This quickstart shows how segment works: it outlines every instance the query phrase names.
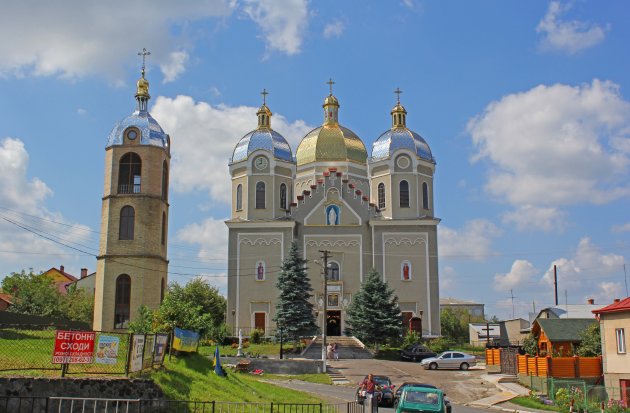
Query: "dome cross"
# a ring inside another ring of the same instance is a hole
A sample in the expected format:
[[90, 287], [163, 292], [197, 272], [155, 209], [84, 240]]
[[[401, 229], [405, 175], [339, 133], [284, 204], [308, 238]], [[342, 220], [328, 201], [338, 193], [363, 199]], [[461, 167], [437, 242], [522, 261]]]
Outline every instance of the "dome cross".
[[325, 83], [328, 84], [330, 88], [330, 94], [332, 97], [333, 92], [332, 91], [333, 85], [336, 83], [331, 79], [333, 78], [329, 78], [329, 81]]
[[403, 93], [398, 87], [394, 92], [397, 96], [397, 103], [400, 104], [400, 94]]
[[137, 53], [138, 56], [142, 56], [142, 76], [144, 79], [146, 64], [146, 57], [152, 54], [149, 51], [148, 52], [146, 48], [143, 48], [142, 51]]
[[267, 92], [265, 88], [264, 88], [262, 92], [259, 93], [263, 96], [263, 105], [266, 105], [266, 96], [270, 93], [268, 92]]

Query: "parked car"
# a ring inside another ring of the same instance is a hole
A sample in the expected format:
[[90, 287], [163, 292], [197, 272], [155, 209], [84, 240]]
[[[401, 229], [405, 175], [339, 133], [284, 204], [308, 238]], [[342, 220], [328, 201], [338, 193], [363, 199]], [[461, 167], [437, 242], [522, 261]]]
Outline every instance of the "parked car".
[[466, 370], [470, 367], [476, 365], [476, 360], [475, 356], [465, 353], [457, 351], [445, 351], [438, 356], [422, 360], [421, 365], [426, 369], [430, 369], [432, 370], [440, 368], [446, 368]]
[[[394, 406], [394, 396], [393, 392], [395, 387], [391, 382], [390, 377], [379, 375], [374, 375], [373, 379], [376, 384], [376, 390], [374, 396], [378, 402], [378, 406], [389, 407]], [[358, 404], [363, 404], [365, 396], [361, 391], [361, 387], [359, 386], [356, 391], [355, 395], [355, 399]], [[363, 379], [367, 379], [367, 376]]]
[[401, 359], [414, 361], [415, 362], [420, 361], [426, 358], [434, 357], [438, 355], [425, 346], [420, 344], [415, 344], [400, 350], [400, 355]]
[[[428, 388], [437, 389], [437, 387], [430, 384], [415, 382], [405, 382], [396, 388], [394, 395], [394, 406], [396, 407], [399, 403], [402, 392], [406, 387], [421, 387]], [[450, 401], [446, 396], [446, 393], [443, 393], [444, 400], [444, 404], [446, 408], [446, 413], [452, 413], [452, 407]]]
[[443, 413], [447, 411], [444, 403], [444, 397], [443, 392], [439, 389], [429, 387], [413, 386], [406, 386], [401, 393], [400, 399], [396, 409], [396, 413], [412, 413]]

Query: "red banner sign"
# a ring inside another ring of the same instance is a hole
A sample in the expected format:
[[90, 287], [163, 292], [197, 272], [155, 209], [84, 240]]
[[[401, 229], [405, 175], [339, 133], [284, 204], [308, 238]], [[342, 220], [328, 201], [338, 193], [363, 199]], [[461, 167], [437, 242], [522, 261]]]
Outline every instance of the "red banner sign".
[[94, 344], [96, 332], [69, 331], [56, 331], [55, 338], [55, 345], [52, 364], [88, 364], [93, 363]]

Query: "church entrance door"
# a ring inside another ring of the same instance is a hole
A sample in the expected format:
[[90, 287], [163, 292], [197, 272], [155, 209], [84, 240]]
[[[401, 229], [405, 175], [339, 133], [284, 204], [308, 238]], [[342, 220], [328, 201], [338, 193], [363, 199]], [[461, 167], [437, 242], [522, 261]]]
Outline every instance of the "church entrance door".
[[341, 311], [333, 311], [327, 310], [326, 336], [341, 336]]

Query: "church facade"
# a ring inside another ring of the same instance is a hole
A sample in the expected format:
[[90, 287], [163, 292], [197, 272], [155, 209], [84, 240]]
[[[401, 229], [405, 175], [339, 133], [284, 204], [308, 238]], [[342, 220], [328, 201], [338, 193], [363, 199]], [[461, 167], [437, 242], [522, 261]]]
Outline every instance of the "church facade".
[[[333, 94], [331, 89], [323, 104], [324, 120], [322, 125], [308, 133], [293, 152], [286, 140], [271, 127], [272, 114], [265, 101], [258, 111], [258, 127], [239, 140], [229, 163], [232, 186], [231, 218], [226, 223], [229, 230], [227, 323], [237, 330], [249, 331], [257, 327], [269, 334], [275, 327], [273, 320], [279, 292], [275, 284], [291, 242], [296, 241], [308, 263], [307, 273], [314, 290], [313, 300], [318, 313], [318, 323], [330, 336], [343, 335], [346, 327], [346, 310], [371, 269], [376, 269], [396, 292], [404, 320], [421, 316], [424, 337], [440, 335], [437, 242], [437, 226], [440, 220], [434, 216], [433, 179], [436, 164], [426, 140], [405, 126], [407, 113], [399, 100], [391, 111], [392, 125], [373, 143], [370, 156], [361, 138], [339, 123], [339, 102]], [[327, 288], [324, 296], [322, 251], [329, 251]], [[324, 318], [324, 303], [327, 310]]]

